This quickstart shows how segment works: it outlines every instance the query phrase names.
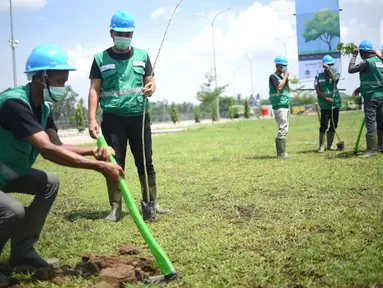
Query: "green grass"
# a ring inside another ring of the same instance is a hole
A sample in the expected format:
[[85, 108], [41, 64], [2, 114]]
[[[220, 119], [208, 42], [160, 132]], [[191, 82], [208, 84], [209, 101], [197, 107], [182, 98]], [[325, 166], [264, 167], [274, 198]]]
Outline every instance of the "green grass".
[[316, 50], [299, 51], [298, 55], [306, 55], [317, 54], [321, 54], [325, 55], [331, 53], [335, 53], [339, 52], [338, 50], [334, 49], [330, 51]]
[[[353, 287], [357, 285], [383, 284], [383, 182], [383, 155], [370, 159], [361, 159], [354, 157], [352, 151], [363, 116], [361, 112], [340, 113], [339, 133], [347, 148], [342, 152], [316, 153], [318, 134], [317, 115], [291, 117], [287, 150], [294, 155], [292, 160], [276, 160], [274, 141], [277, 130], [275, 120], [248, 120], [195, 128], [180, 134], [153, 137], [154, 164], [157, 169], [160, 203], [173, 211], [170, 215], [160, 216], [160, 221], [149, 225], [151, 232], [167, 254], [181, 276], [167, 287]], [[99, 220], [109, 209], [104, 179], [95, 172], [65, 168], [39, 159], [36, 167], [57, 174], [61, 180], [61, 189], [36, 248], [46, 257], [59, 257], [61, 264], [76, 264], [83, 253], [114, 254], [121, 244], [132, 243], [149, 252], [132, 219], [127, 214], [119, 223], [109, 223]], [[127, 155], [127, 177], [128, 185], [138, 205], [140, 198], [139, 185], [132, 157]], [[92, 280], [74, 279], [71, 287], [92, 287]], [[60, 287], [48, 282], [25, 283], [22, 287]], [[32, 197], [15, 195], [27, 204]], [[365, 149], [364, 136], [359, 147]], [[0, 258], [6, 260], [8, 250]]]

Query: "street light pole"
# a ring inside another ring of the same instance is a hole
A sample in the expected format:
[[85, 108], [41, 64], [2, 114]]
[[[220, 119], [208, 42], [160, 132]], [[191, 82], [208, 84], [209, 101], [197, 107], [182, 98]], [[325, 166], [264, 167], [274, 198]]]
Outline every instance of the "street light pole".
[[248, 59], [250, 63], [250, 70], [251, 84], [252, 94], [254, 98], [254, 82], [253, 75], [252, 64], [252, 60], [253, 59], [249, 58]]
[[284, 42], [284, 55], [287, 59], [287, 52], [286, 45], [287, 47], [287, 42], [293, 35], [289, 36]]
[[16, 60], [15, 49], [17, 45], [19, 42], [18, 40], [14, 40], [13, 29], [13, 24], [12, 5], [12, 0], [9, 0], [10, 6], [10, 20], [11, 34], [11, 38], [9, 41], [10, 45], [12, 49], [13, 67], [13, 73], [14, 87], [18, 86], [17, 85], [16, 66]]
[[[194, 15], [197, 16], [202, 17], [206, 19], [210, 22], [212, 30], [212, 40], [213, 52], [214, 70], [215, 89], [217, 92], [218, 87], [217, 80], [217, 71], [216, 64], [215, 45], [214, 24], [217, 17], [218, 16], [223, 13], [231, 9], [231, 7], [228, 8], [217, 13], [214, 17], [212, 21], [208, 20], [210, 19], [202, 15]], [[218, 121], [220, 118], [219, 101], [219, 97], [218, 94], [216, 98], [217, 111]]]
[[235, 82], [235, 75], [237, 71], [243, 68], [244, 67], [239, 67], [235, 69], [233, 73], [233, 95], [234, 99], [236, 96], [235, 93], [236, 95]]

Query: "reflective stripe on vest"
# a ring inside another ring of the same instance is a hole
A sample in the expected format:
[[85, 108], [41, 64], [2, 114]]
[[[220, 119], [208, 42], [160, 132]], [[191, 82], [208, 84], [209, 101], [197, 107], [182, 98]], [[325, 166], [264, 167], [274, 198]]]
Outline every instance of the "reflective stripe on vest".
[[131, 89], [117, 90], [118, 91], [101, 92], [100, 97], [104, 97], [119, 96], [127, 94], [137, 93], [141, 92], [142, 88], [129, 88]]
[[363, 81], [362, 80], [361, 85], [383, 85], [383, 81]]
[[14, 171], [7, 167], [4, 163], [0, 162], [0, 173], [5, 175], [11, 180], [13, 180], [19, 177], [19, 175], [14, 172]]
[[274, 94], [269, 94], [270, 97], [284, 96], [288, 96], [288, 94], [284, 93], [272, 93]]

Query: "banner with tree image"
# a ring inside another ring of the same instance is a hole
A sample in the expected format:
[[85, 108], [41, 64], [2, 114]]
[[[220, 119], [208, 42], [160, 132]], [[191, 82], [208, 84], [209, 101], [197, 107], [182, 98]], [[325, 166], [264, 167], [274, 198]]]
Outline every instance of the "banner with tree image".
[[330, 55], [334, 58], [337, 71], [341, 74], [341, 54], [336, 48], [340, 40], [339, 0], [324, 0], [320, 1], [308, 0], [295, 0], [296, 10], [296, 25], [298, 50], [299, 72], [299, 78], [302, 80], [313, 80], [316, 74], [323, 71], [321, 59], [326, 55]]

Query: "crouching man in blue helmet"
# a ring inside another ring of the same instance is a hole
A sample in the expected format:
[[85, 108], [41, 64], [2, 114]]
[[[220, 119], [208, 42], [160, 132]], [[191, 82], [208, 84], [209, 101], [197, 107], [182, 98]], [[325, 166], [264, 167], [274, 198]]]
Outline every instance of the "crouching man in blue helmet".
[[341, 105], [341, 97], [337, 86], [340, 74], [336, 72], [334, 59], [329, 54], [323, 57], [322, 61], [324, 72], [316, 75], [314, 84], [318, 97], [318, 102], [321, 112], [319, 147], [318, 152], [321, 153], [325, 151], [325, 134], [328, 127], [328, 123], [330, 122], [330, 127], [328, 132], [327, 130], [327, 150], [335, 150], [332, 146], [335, 134], [335, 130], [337, 129], [339, 117], [339, 109]]
[[289, 126], [290, 106], [290, 98], [289, 91], [290, 91], [288, 83], [289, 73], [287, 70], [288, 60], [284, 57], [279, 56], [275, 58], [274, 62], [276, 66], [276, 71], [269, 78], [269, 94], [270, 100], [274, 113], [275, 119], [278, 125], [278, 134], [276, 140], [276, 145], [277, 157], [285, 159], [291, 158], [291, 155], [286, 153], [286, 137], [288, 133]]
[[[89, 108], [89, 132], [91, 137], [95, 138], [99, 130], [99, 126], [96, 119], [96, 113], [99, 103], [103, 112], [101, 126], [102, 132], [108, 144], [115, 149], [117, 163], [124, 169], [128, 142], [134, 159], [141, 185], [142, 199], [141, 204], [144, 221], [156, 221], [156, 213], [165, 214], [169, 211], [158, 206], [157, 199], [156, 174], [152, 161], [152, 144], [150, 122], [148, 112], [145, 116], [144, 133], [145, 153], [148, 181], [149, 193], [147, 191], [142, 144], [142, 126], [144, 106], [144, 97], [151, 97], [155, 90], [155, 82], [152, 73], [152, 67], [147, 51], [131, 46], [135, 25], [133, 16], [123, 10], [119, 10], [112, 17], [110, 25], [110, 35], [115, 45], [96, 54], [90, 71]], [[107, 182], [107, 188], [111, 210], [104, 220], [116, 222], [120, 220], [121, 214], [121, 205], [122, 195], [115, 184]], [[147, 101], [146, 110], [149, 111], [149, 101]], [[148, 194], [150, 195], [150, 199], [146, 199]]]
[[[103, 173], [109, 181], [118, 183], [120, 175], [124, 175], [123, 170], [118, 165], [99, 160], [107, 160], [109, 156], [106, 149], [88, 148], [83, 148], [62, 144], [57, 134], [57, 130], [47, 101], [56, 102], [63, 98], [65, 90], [64, 86], [68, 79], [69, 71], [75, 70], [68, 62], [67, 56], [58, 46], [46, 44], [36, 47], [32, 52], [27, 60], [25, 72], [31, 81], [26, 85], [8, 89], [0, 93], [0, 255], [7, 241], [11, 240], [11, 251], [9, 262], [10, 267], [38, 268], [56, 263], [58, 259], [44, 259], [35, 251], [33, 246], [38, 240], [47, 216], [56, 197], [59, 187], [59, 180], [54, 174], [31, 168], [40, 153], [44, 158], [57, 164], [69, 167], [89, 169]], [[13, 192], [33, 195], [34, 199], [28, 207], [24, 208], [21, 203], [8, 194]], [[8, 279], [0, 272], [0, 287], [7, 285]], [[89, 159], [81, 155], [94, 155], [97, 160]]]
[[[350, 61], [348, 71], [350, 74], [359, 73], [360, 85], [356, 92], [357, 94], [359, 91], [364, 100], [364, 109], [367, 133], [366, 135], [367, 149], [364, 154], [359, 157], [364, 158], [374, 156], [376, 156], [378, 151], [383, 151], [383, 58], [375, 51], [371, 42], [365, 40], [360, 43], [358, 48], [354, 49], [353, 56]], [[355, 65], [356, 59], [359, 51], [363, 61], [357, 65]]]

